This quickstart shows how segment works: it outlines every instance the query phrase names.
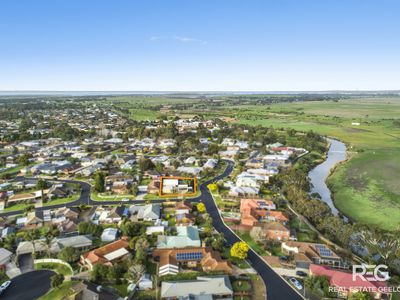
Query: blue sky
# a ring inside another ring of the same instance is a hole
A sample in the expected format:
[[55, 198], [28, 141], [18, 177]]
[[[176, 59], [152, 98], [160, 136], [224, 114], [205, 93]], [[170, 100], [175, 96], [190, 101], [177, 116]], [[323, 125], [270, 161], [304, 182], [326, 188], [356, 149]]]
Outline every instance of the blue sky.
[[178, 1], [172, 0], [113, 1], [91, 0], [1, 0], [0, 5], [0, 90], [59, 90], [202, 91], [257, 91], [363, 89], [400, 89], [400, 2], [380, 0], [317, 0], [265, 0], [261, 1], [225, 0]]

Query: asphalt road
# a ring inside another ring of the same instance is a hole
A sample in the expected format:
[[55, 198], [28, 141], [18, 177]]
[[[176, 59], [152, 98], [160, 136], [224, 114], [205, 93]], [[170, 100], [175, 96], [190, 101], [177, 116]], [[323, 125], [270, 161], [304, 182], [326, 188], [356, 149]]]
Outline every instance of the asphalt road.
[[[257, 272], [263, 280], [267, 289], [267, 300], [291, 300], [304, 299], [281, 277], [260, 257], [254, 251], [250, 250], [248, 253], [248, 260], [251, 265]], [[225, 238], [230, 245], [232, 245], [240, 240], [223, 221], [220, 215], [217, 207], [207, 187], [208, 184], [221, 179], [230, 175], [233, 169], [233, 163], [230, 162], [224, 173], [209, 181], [204, 183], [200, 186], [202, 202], [206, 205], [207, 211], [213, 220], [213, 226], [218, 232], [223, 233]]]
[[[248, 260], [251, 265], [257, 272], [264, 282], [267, 289], [267, 300], [292, 300], [303, 299], [288, 282], [281, 277], [260, 257], [253, 251], [251, 249], [248, 253]], [[209, 214], [213, 220], [213, 226], [218, 232], [223, 233], [225, 238], [230, 245], [232, 245], [240, 240], [229, 227], [226, 226], [220, 215], [217, 207], [207, 187], [208, 184], [215, 182], [230, 175], [234, 167], [234, 163], [230, 161], [226, 161], [228, 165], [224, 172], [213, 179], [203, 183], [200, 186], [201, 196], [196, 197], [186, 200], [188, 201], [195, 202], [202, 201], [205, 205]], [[82, 204], [95, 205], [115, 205], [116, 201], [93, 201], [90, 197], [90, 193], [91, 185], [85, 182], [70, 180], [57, 180], [63, 182], [77, 183], [81, 185], [81, 193], [80, 198], [73, 202], [57, 205], [37, 208], [38, 211], [66, 206], [74, 206]], [[23, 211], [17, 212], [0, 213], [0, 216], [8, 216], [17, 214]], [[133, 200], [128, 202], [123, 202], [124, 204], [133, 203], [143, 203], [147, 201], [143, 200]], [[163, 202], [163, 200], [157, 201], [152, 200], [153, 203]], [[17, 299], [33, 299], [31, 298], [14, 298]]]
[[47, 293], [50, 288], [50, 277], [56, 274], [52, 271], [46, 270], [39, 270], [26, 273], [15, 277], [11, 280], [11, 284], [6, 291], [5, 291], [0, 295], [0, 299], [9, 300], [33, 300], [38, 298]]

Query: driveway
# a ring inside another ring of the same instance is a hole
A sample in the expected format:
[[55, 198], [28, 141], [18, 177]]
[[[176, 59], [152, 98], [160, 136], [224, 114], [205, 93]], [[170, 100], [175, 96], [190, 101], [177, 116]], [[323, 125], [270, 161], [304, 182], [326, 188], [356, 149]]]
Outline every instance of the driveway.
[[39, 270], [37, 271], [32, 271], [15, 277], [10, 281], [12, 282], [8, 289], [0, 295], [0, 299], [9, 300], [31, 300], [36, 299], [47, 293], [50, 288], [50, 277], [56, 274], [52, 271], [46, 270]]
[[33, 271], [34, 267], [34, 263], [33, 259], [32, 254], [23, 254], [18, 256], [18, 263], [21, 273], [25, 273], [28, 272]]

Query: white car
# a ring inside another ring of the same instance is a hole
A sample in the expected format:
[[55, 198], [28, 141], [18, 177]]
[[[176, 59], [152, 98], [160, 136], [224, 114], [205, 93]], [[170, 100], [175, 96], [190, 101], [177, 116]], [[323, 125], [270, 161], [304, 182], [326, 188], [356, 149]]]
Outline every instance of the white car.
[[302, 284], [296, 279], [292, 277], [292, 278], [289, 279], [289, 280], [298, 290], [302, 290], [303, 288]]
[[123, 202], [128, 202], [131, 200], [128, 198], [124, 198], [120, 201]]
[[11, 281], [8, 281], [4, 282], [4, 283], [0, 285], [0, 293], [1, 293], [7, 289], [10, 285], [11, 283]]

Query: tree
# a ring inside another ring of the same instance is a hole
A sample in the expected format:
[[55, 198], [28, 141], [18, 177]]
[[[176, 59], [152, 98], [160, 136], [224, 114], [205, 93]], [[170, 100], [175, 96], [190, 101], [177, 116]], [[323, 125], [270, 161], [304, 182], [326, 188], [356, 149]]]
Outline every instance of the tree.
[[206, 208], [204, 203], [198, 203], [196, 206], [198, 212], [200, 213], [204, 213], [206, 212]]
[[95, 183], [94, 182], [94, 187], [97, 192], [104, 192], [105, 190], [105, 176], [103, 172], [97, 172], [94, 177]]
[[91, 234], [97, 236], [99, 236], [102, 232], [102, 227], [99, 225], [94, 224], [90, 222], [81, 222], [78, 224], [78, 228], [79, 234], [85, 235], [87, 234]]
[[80, 252], [76, 249], [72, 247], [66, 247], [60, 251], [58, 255], [58, 258], [69, 263], [72, 263], [78, 261], [80, 256]]
[[224, 246], [224, 237], [222, 233], [218, 233], [220, 234], [215, 235], [211, 242], [211, 244], [212, 248], [218, 251], [222, 251]]
[[36, 184], [36, 188], [39, 190], [45, 190], [43, 189], [47, 188], [47, 184], [46, 181], [40, 178]]
[[127, 222], [121, 225], [121, 230], [123, 234], [130, 237], [139, 236], [145, 233], [146, 230], [144, 225], [141, 223]]
[[106, 277], [107, 276], [109, 267], [105, 265], [99, 264], [95, 264], [97, 265], [94, 265], [92, 270], [90, 274], [90, 280], [94, 282], [99, 283], [103, 281]]
[[212, 183], [207, 186], [211, 192], [217, 192], [218, 190], [218, 185], [214, 183]]
[[41, 196], [43, 201], [43, 199], [44, 195], [43, 190], [47, 188], [47, 184], [46, 181], [40, 178], [37, 182], [36, 187], [38, 189], [41, 191]]
[[143, 172], [147, 170], [154, 169], [155, 167], [154, 163], [148, 158], [144, 158], [140, 160], [139, 163], [140, 170]]
[[137, 196], [137, 195], [139, 191], [138, 187], [136, 184], [132, 186], [131, 191], [133, 196]]
[[370, 226], [370, 228], [362, 231], [361, 232], [360, 244], [368, 249], [368, 252], [370, 256], [377, 254], [380, 256], [382, 261], [387, 265], [392, 265], [397, 258], [400, 253], [400, 233], [398, 229], [393, 232], [386, 232], [374, 226]]
[[230, 251], [231, 256], [236, 257], [240, 259], [245, 259], [247, 256], [249, 250], [249, 246], [245, 242], [241, 241], [242, 242], [236, 242], [232, 247]]
[[58, 288], [63, 283], [64, 279], [64, 275], [60, 274], [56, 274], [51, 277], [51, 287], [54, 288]]

